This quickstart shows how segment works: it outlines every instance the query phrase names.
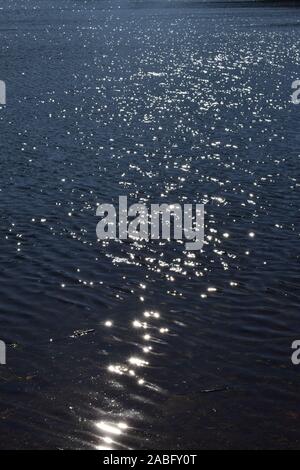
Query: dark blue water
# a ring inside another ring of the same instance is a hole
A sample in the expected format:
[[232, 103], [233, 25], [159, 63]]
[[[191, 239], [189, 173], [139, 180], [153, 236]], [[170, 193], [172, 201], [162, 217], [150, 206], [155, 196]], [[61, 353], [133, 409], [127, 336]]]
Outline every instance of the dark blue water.
[[[291, 85], [299, 76], [299, 43], [300, 9], [280, 4], [262, 7], [243, 4], [202, 5], [198, 2], [150, 2], [144, 1], [0, 0], [0, 79], [7, 83], [7, 106], [0, 109], [0, 263], [0, 338], [8, 343], [7, 365], [0, 367], [0, 448], [104, 448], [111, 449], [299, 448], [299, 369], [291, 363], [291, 342], [300, 338], [299, 253], [299, 139], [300, 107], [291, 104]], [[96, 242], [96, 206], [101, 203], [117, 203], [119, 195], [127, 195], [130, 202], [206, 203], [205, 247], [202, 253], [190, 253], [179, 242]]]

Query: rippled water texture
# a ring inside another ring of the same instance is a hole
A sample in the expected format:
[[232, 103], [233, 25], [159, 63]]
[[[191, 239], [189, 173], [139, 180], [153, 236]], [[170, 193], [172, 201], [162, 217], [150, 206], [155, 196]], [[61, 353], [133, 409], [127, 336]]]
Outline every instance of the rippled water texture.
[[[292, 82], [299, 78], [299, 43], [300, 9], [281, 6], [256, 7], [245, 4], [202, 5], [198, 2], [185, 2], [33, 0], [0, 0], [0, 79], [7, 82], [7, 107], [0, 109], [0, 240], [0, 337], [8, 343], [8, 365], [0, 367], [0, 448], [105, 448], [110, 449], [299, 448], [299, 369], [291, 363], [291, 343], [300, 338], [299, 301], [299, 142], [300, 107], [291, 104]], [[130, 202], [206, 203], [206, 237], [203, 253], [188, 253], [180, 242], [96, 242], [96, 204], [117, 202], [119, 195], [127, 195]]]

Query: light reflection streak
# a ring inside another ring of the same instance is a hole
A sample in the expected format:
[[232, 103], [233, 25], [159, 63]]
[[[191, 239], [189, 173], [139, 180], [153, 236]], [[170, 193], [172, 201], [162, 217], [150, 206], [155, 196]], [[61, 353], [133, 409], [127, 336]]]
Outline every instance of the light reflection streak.
[[[155, 391], [155, 386], [148, 382], [136, 372], [137, 368], [149, 367], [149, 362], [142, 357], [133, 354], [127, 358], [126, 363], [113, 364], [109, 364], [107, 368], [108, 372], [121, 376], [125, 376], [134, 378], [135, 386], [141, 387], [142, 386], [150, 387]], [[96, 428], [104, 434], [98, 437], [104, 442], [95, 448], [99, 450], [112, 450], [121, 446], [122, 446], [121, 442], [115, 442], [112, 437], [114, 436], [121, 438], [128, 428], [128, 424], [124, 421], [120, 421], [116, 423], [103, 420], [96, 423]], [[139, 319], [132, 320], [132, 326], [136, 331], [141, 330], [142, 334], [140, 337], [141, 344], [137, 346], [146, 354], [149, 354], [152, 350], [152, 346], [145, 346], [144, 341], [152, 341], [152, 335], [148, 334], [144, 334], [144, 330], [150, 328], [155, 328], [150, 324], [150, 319], [156, 320], [160, 318], [160, 313], [152, 310], [147, 310], [142, 313], [143, 317], [148, 319], [149, 323], [146, 322]], [[106, 320], [103, 325], [109, 328], [113, 326], [113, 322], [110, 320]], [[160, 328], [155, 327], [159, 333], [167, 333], [169, 328]]]
[[112, 439], [111, 435], [116, 436], [120, 436], [129, 428], [126, 422], [121, 421], [116, 424], [109, 422], [105, 421], [101, 421], [96, 423], [96, 427], [101, 431], [103, 431], [104, 435], [100, 437], [103, 442], [108, 445], [102, 445], [96, 446], [96, 450], [114, 450], [113, 446], [119, 446], [122, 445]]
[[121, 435], [122, 433], [122, 431], [117, 427], [108, 423], [102, 421], [96, 424], [96, 426], [101, 430], [105, 432], [110, 434]]

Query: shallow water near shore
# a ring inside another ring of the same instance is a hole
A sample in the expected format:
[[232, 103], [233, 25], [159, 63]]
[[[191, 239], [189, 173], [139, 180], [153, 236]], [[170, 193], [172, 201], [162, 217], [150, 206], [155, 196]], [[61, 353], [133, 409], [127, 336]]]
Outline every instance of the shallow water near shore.
[[[0, 1], [0, 78], [7, 84], [7, 106], [0, 109], [0, 241], [0, 339], [7, 343], [7, 366], [0, 366], [0, 449], [142, 449], [299, 448], [299, 369], [291, 363], [292, 341], [300, 339], [299, 294], [299, 142], [300, 107], [291, 104], [292, 82], [299, 78], [299, 41], [300, 9], [281, 4], [266, 6], [189, 2], [97, 1], [45, 0]], [[202, 253], [187, 252], [181, 242], [96, 242], [97, 204], [116, 203], [122, 194], [132, 203], [204, 203], [206, 207], [205, 245]]]

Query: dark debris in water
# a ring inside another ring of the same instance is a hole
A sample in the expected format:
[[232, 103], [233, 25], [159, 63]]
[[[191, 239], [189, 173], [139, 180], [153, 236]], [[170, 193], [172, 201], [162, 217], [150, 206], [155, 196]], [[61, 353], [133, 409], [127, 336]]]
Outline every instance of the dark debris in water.
[[222, 387], [224, 388], [216, 388], [201, 390], [200, 393], [204, 394], [220, 392], [230, 391], [231, 390], [227, 387]]
[[15, 342], [16, 343], [6, 343], [9, 348], [16, 349], [20, 348], [20, 344], [19, 344]]
[[75, 330], [73, 334], [69, 337], [72, 338], [76, 338], [80, 337], [85, 336], [87, 335], [95, 332], [95, 329], [87, 329], [85, 330]]
[[10, 372], [6, 372], [3, 376], [1, 374], [0, 377], [0, 381], [9, 383], [12, 382], [29, 382], [36, 378], [39, 375], [37, 374], [30, 374], [22, 376], [15, 375], [15, 374]]

